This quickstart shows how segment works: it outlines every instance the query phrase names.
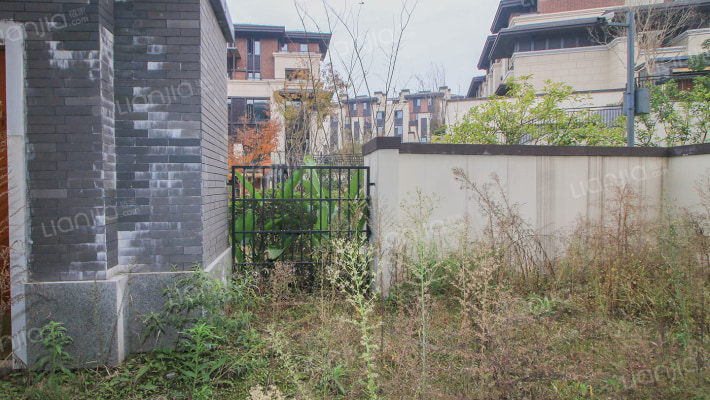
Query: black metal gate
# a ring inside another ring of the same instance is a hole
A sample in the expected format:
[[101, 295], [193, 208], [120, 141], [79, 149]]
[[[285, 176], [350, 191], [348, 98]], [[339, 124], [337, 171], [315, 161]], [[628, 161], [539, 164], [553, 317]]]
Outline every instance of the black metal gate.
[[235, 269], [246, 267], [264, 269], [270, 268], [274, 262], [281, 261], [293, 264], [300, 275], [310, 275], [313, 266], [321, 260], [319, 253], [324, 243], [336, 237], [351, 237], [355, 235], [369, 235], [370, 183], [370, 169], [364, 166], [323, 166], [310, 165], [297, 167], [275, 166], [234, 166], [231, 171], [230, 234]]

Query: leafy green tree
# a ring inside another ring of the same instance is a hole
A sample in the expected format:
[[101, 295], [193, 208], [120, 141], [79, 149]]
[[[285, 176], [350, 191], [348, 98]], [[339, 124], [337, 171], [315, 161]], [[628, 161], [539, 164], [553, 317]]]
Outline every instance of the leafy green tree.
[[[651, 86], [651, 114], [637, 116], [636, 123], [637, 138], [640, 146], [673, 146], [703, 143], [708, 142], [710, 130], [710, 77], [706, 75], [699, 75], [694, 78], [690, 84], [682, 83], [673, 79], [662, 85]], [[691, 69], [697, 72], [705, 71], [710, 55], [706, 52], [690, 58], [688, 64]], [[710, 48], [710, 40], [706, 40], [702, 46], [706, 49]]]
[[508, 89], [507, 96], [491, 96], [487, 101], [472, 108], [463, 119], [448, 127], [447, 133], [436, 136], [435, 141], [442, 143], [497, 144], [597, 145], [602, 146], [618, 146], [624, 144], [624, 131], [622, 121], [617, 121], [611, 126], [606, 125], [599, 114], [580, 108], [570, 111], [571, 106], [582, 105], [586, 97], [576, 94], [571, 86], [547, 81], [540, 96], [530, 82], [531, 76], [524, 76], [519, 79], [510, 79], [505, 82]]

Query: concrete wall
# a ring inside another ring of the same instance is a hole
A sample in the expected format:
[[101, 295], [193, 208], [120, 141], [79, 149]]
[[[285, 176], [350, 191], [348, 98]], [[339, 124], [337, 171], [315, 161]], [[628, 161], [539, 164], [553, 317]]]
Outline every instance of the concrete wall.
[[531, 83], [537, 88], [542, 88], [546, 80], [562, 83], [572, 86], [576, 91], [610, 90], [614, 89], [623, 91], [625, 84], [625, 58], [626, 46], [624, 40], [616, 40], [607, 45], [566, 49], [521, 52], [514, 54], [510, 61], [514, 67], [515, 76], [532, 75]]
[[[499, 177], [503, 191], [510, 202], [519, 204], [521, 216], [542, 234], [552, 234], [561, 230], [573, 228], [579, 218], [595, 218], [602, 215], [606, 200], [613, 196], [615, 189], [621, 185], [630, 184], [647, 200], [650, 213], [659, 210], [663, 200], [667, 198], [677, 205], [687, 207], [698, 203], [699, 198], [694, 188], [695, 183], [705, 174], [710, 173], [710, 144], [670, 149], [527, 146], [454, 145], [401, 143], [395, 138], [378, 138], [364, 145], [365, 164], [371, 167], [371, 173], [374, 183], [373, 198], [377, 199], [377, 212], [385, 213], [384, 219], [393, 218], [392, 226], [379, 233], [385, 238], [392, 233], [401, 215], [400, 205], [415, 198], [418, 189], [425, 195], [439, 196], [438, 208], [432, 218], [447, 225], [469, 215], [475, 231], [480, 233], [486, 223], [470, 191], [462, 188], [452, 172], [453, 168], [461, 168], [474, 183], [481, 185], [492, 182], [493, 173]], [[383, 279], [387, 288], [388, 272], [384, 266]]]

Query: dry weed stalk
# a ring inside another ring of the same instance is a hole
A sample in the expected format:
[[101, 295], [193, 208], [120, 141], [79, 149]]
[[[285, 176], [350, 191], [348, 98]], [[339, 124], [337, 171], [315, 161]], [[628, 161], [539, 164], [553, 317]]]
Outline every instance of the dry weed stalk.
[[519, 204], [510, 202], [500, 181], [499, 177], [495, 174], [491, 175], [492, 183], [481, 184], [473, 181], [463, 169], [455, 167], [454, 172], [456, 179], [462, 183], [462, 187], [473, 192], [473, 197], [479, 207], [482, 214], [488, 221], [483, 231], [483, 241], [492, 255], [497, 258], [500, 269], [496, 273], [496, 279], [499, 283], [505, 278], [516, 278], [515, 273], [519, 276], [524, 284], [537, 284], [543, 279], [545, 274], [554, 279], [556, 275], [556, 268], [543, 243], [543, 236], [539, 233], [521, 216]]

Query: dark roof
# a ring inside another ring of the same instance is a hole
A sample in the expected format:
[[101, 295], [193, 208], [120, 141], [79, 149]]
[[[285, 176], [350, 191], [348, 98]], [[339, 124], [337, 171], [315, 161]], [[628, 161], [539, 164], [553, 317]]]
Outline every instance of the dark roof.
[[254, 24], [234, 24], [234, 30], [235, 34], [241, 34], [240, 36], [254, 33], [264, 35], [282, 36], [285, 32], [285, 27], [281, 26], [254, 25]]
[[523, 13], [537, 12], [537, 0], [501, 0], [492, 25], [491, 30], [492, 33], [497, 33], [502, 29], [508, 26], [511, 15], [516, 12]]
[[498, 35], [489, 35], [486, 40], [483, 50], [479, 59], [478, 65], [478, 69], [483, 70], [487, 70], [490, 66], [490, 62], [491, 60], [489, 56], [492, 48]]
[[223, 35], [228, 43], [234, 41], [234, 33], [231, 28], [233, 25], [227, 4], [226, 5], [226, 0], [209, 0], [214, 12]]
[[578, 19], [535, 24], [522, 25], [511, 28], [502, 29], [498, 34], [491, 50], [488, 56], [488, 61], [505, 58], [509, 58], [512, 54], [515, 41], [523, 37], [529, 37], [536, 34], [542, 34], [546, 35], [557, 34], [568, 34], [574, 32], [582, 32], [586, 33], [589, 29], [600, 25], [600, 20], [596, 17], [589, 17]]
[[404, 95], [405, 99], [427, 98], [443, 97], [444, 93], [440, 92], [436, 92], [424, 91], [408, 95]]
[[373, 103], [378, 101], [378, 97], [372, 97], [364, 95], [362, 96], [358, 96], [354, 98], [348, 98], [344, 100], [342, 100], [342, 102], [347, 104], [358, 103]]
[[478, 89], [486, 79], [486, 76], [477, 76], [472, 79], [472, 80], [467, 93], [467, 98], [477, 98], [476, 93]]

